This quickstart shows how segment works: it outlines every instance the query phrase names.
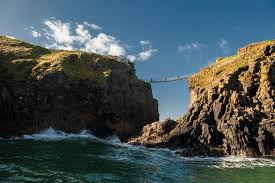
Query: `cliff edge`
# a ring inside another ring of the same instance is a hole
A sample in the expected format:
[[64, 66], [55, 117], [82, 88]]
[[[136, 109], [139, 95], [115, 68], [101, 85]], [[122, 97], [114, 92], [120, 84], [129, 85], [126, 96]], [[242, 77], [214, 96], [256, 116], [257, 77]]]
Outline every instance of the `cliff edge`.
[[229, 57], [218, 58], [214, 64], [199, 71], [188, 79], [191, 96], [190, 109], [183, 117], [175, 121], [169, 119], [163, 123], [157, 122], [146, 125], [143, 129], [143, 134], [137, 138], [132, 139], [127, 143], [136, 144], [141, 144], [152, 147], [168, 147], [172, 149], [178, 149], [180, 154], [187, 156], [197, 155], [220, 156], [229, 155], [258, 156], [275, 155], [275, 84], [275, 40], [251, 44], [239, 49], [237, 54]]
[[157, 101], [153, 98], [150, 84], [143, 82], [136, 77], [133, 63], [127, 61], [117, 57], [107, 56], [102, 56], [97, 54], [78, 51], [73, 51], [51, 50], [29, 44], [21, 41], [0, 36], [0, 137], [6, 138], [19, 135], [38, 132], [43, 129], [50, 127], [68, 132], [78, 132], [84, 129], [88, 129], [97, 135], [103, 137], [109, 135], [116, 134], [120, 139], [124, 140], [138, 133], [144, 125], [157, 120], [159, 118]]

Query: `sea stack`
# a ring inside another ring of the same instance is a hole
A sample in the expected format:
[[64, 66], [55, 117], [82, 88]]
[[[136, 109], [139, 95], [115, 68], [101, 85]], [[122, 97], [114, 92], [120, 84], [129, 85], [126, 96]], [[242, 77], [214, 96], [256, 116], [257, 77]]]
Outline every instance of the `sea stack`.
[[97, 54], [77, 51], [73, 51], [51, 50], [29, 44], [22, 41], [1, 36], [0, 39], [0, 136], [6, 138], [32, 133], [36, 133], [43, 129], [51, 127], [58, 130], [76, 133], [84, 129], [90, 130], [96, 135], [102, 137], [115, 134], [123, 140], [135, 135], [141, 130], [143, 126], [159, 119], [157, 100], [153, 98], [150, 84], [138, 79], [135, 73], [134, 64], [125, 59], [109, 56], [102, 56]]
[[214, 64], [205, 68], [188, 78], [191, 96], [190, 110], [183, 117], [175, 121], [169, 120], [163, 123], [157, 122], [146, 125], [143, 129], [143, 134], [137, 138], [131, 139], [128, 143], [135, 144], [141, 144], [151, 147], [168, 147], [172, 149], [177, 149], [179, 153], [185, 156], [203, 155], [214, 156], [223, 156], [227, 155], [246, 156], [250, 157], [271, 155], [275, 157], [275, 62], [275, 40], [251, 44], [239, 49], [236, 55], [228, 57], [218, 58]]

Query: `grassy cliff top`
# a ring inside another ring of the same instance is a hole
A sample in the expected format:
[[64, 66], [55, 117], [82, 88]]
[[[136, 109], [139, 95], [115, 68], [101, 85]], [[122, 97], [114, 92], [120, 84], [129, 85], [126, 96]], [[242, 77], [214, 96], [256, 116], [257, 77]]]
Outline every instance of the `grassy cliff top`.
[[0, 36], [0, 64], [1, 72], [4, 71], [10, 75], [12, 75], [15, 80], [23, 80], [32, 78], [33, 79], [39, 80], [50, 74], [59, 72], [63, 72], [67, 77], [73, 80], [94, 80], [102, 82], [111, 74], [112, 70], [116, 69], [125, 70], [131, 70], [133, 65], [130, 63], [123, 61], [116, 57], [97, 55], [99, 54], [78, 51], [51, 50], [41, 47], [32, 45], [28, 43], [18, 40], [9, 38], [4, 36]]
[[267, 48], [273, 45], [275, 45], [275, 40], [268, 40], [270, 41], [266, 41], [250, 44], [242, 48], [238, 49], [238, 51], [235, 55], [227, 57], [221, 57], [217, 58], [215, 63], [208, 67], [204, 68], [197, 73], [193, 75], [188, 79], [189, 85], [191, 89], [197, 87], [203, 88], [207, 88], [212, 87], [218, 85], [221, 80], [227, 76], [234, 73], [235, 72], [239, 69], [245, 67], [247, 67], [249, 63], [254, 61], [258, 58], [265, 56], [265, 52]]

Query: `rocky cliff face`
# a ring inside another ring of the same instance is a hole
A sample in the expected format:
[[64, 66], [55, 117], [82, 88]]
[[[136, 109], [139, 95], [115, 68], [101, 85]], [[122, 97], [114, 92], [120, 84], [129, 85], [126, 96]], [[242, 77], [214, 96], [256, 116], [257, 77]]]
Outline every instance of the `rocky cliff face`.
[[[183, 155], [207, 155], [214, 156], [233, 155], [256, 156], [275, 155], [275, 85], [275, 41], [266, 41], [258, 43], [251, 44], [243, 48], [239, 49], [237, 54], [230, 57], [218, 58], [215, 64], [206, 68], [189, 78], [189, 82], [192, 98], [189, 111], [183, 118], [177, 120], [177, 125], [170, 125], [174, 123], [154, 123], [144, 127], [143, 133], [140, 137], [130, 140], [129, 143], [136, 144], [142, 144], [153, 147], [167, 147], [177, 149]], [[164, 129], [171, 128], [168, 130]]]
[[138, 133], [143, 126], [151, 122], [158, 120], [158, 106], [157, 101], [153, 98], [150, 84], [144, 82], [138, 79], [135, 74], [134, 65], [129, 62], [116, 57], [102, 56], [92, 53], [79, 52], [73, 51], [55, 51], [31, 45], [21, 41], [11, 39], [4, 37], [0, 37], [0, 137], [8, 137], [37, 132], [42, 129], [50, 127], [68, 132], [78, 132], [83, 129], [89, 129], [99, 136], [105, 136], [113, 134], [117, 135], [123, 140]]

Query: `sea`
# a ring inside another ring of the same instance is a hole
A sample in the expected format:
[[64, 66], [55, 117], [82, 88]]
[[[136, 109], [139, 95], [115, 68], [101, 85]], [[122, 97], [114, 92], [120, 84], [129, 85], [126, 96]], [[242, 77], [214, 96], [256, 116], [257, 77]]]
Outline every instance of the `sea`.
[[26, 135], [9, 139], [0, 139], [0, 183], [30, 183], [34, 182], [51, 183], [110, 183], [114, 182], [121, 183], [275, 183], [275, 158], [256, 158], [234, 157], [232, 156], [219, 158], [207, 157], [183, 157], [168, 149], [162, 149], [146, 148], [142, 146], [134, 146], [121, 143], [117, 137], [113, 136], [106, 139], [101, 139], [94, 136], [91, 132], [84, 130], [78, 134], [67, 133], [50, 128], [44, 130], [37, 134], [30, 135]]

